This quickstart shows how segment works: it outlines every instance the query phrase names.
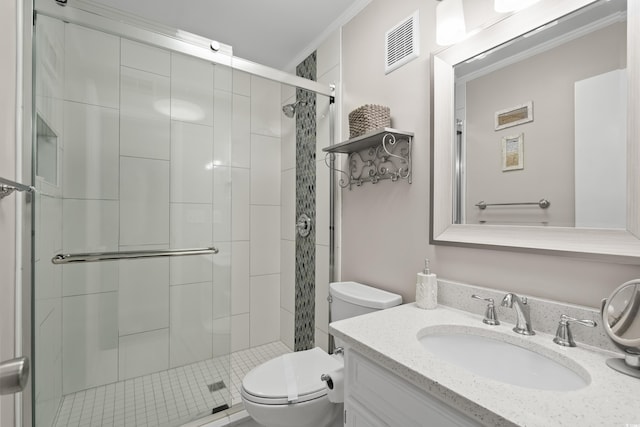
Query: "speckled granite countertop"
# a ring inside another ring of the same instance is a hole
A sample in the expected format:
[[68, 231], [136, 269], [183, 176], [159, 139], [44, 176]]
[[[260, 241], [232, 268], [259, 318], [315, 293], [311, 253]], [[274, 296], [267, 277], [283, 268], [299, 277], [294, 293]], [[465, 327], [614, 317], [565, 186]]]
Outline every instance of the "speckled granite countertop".
[[[606, 359], [617, 355], [591, 347], [582, 346], [571, 348], [561, 347], [552, 342], [553, 336], [539, 332], [534, 336], [527, 337], [516, 334], [511, 330], [514, 325], [506, 323], [496, 326], [483, 325], [481, 316], [443, 306], [433, 310], [423, 310], [410, 303], [398, 307], [336, 322], [330, 323], [330, 333], [346, 342], [348, 346], [393, 372], [421, 389], [432, 394], [483, 424], [491, 426], [511, 425], [528, 426], [640, 426], [640, 380], [615, 372], [605, 365]], [[531, 348], [578, 372], [584, 378], [590, 378], [589, 385], [576, 391], [542, 391], [506, 384], [479, 376], [433, 355], [423, 348], [417, 338], [442, 326], [446, 324], [449, 330], [501, 338], [526, 348]]]

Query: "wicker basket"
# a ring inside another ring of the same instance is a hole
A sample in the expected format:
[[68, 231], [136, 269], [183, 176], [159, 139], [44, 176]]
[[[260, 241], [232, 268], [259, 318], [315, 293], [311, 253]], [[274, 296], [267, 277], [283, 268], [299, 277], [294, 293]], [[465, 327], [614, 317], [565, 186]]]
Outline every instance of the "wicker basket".
[[357, 137], [371, 131], [379, 128], [390, 127], [390, 108], [385, 106], [368, 104], [356, 109], [349, 113], [349, 120], [350, 138]]

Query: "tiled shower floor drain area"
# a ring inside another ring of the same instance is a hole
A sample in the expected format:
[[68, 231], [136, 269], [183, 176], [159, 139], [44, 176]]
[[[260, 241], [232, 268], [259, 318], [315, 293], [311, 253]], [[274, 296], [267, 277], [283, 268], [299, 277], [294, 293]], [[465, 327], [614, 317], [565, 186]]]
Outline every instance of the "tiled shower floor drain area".
[[90, 389], [64, 396], [54, 427], [139, 427], [176, 426], [189, 421], [197, 415], [202, 416], [210, 415], [213, 409], [226, 404], [225, 398], [230, 388], [232, 404], [241, 403], [240, 393], [241, 381], [245, 374], [254, 367], [270, 359], [290, 351], [282, 342], [275, 342], [231, 354], [231, 384], [226, 384], [228, 377], [228, 358], [216, 358], [173, 369]]

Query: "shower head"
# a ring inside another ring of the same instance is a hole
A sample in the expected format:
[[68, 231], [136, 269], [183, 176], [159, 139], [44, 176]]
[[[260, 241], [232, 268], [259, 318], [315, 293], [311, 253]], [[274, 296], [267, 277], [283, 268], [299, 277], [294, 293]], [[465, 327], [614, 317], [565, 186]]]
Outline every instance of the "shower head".
[[294, 103], [285, 105], [281, 108], [285, 116], [289, 118], [293, 118], [295, 114], [298, 107], [298, 106], [302, 105], [306, 105], [306, 103], [301, 101], [297, 101]]

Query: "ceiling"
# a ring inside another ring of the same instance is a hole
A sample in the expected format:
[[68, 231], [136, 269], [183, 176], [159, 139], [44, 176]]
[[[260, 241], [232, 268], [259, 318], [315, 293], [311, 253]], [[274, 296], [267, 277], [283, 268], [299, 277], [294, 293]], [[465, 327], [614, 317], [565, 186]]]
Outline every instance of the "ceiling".
[[178, 1], [160, 0], [93, 0], [96, 2], [169, 26], [215, 40], [233, 46], [233, 55], [275, 68], [288, 71], [316, 48], [329, 33], [345, 23], [365, 6], [371, 0], [182, 0]]

